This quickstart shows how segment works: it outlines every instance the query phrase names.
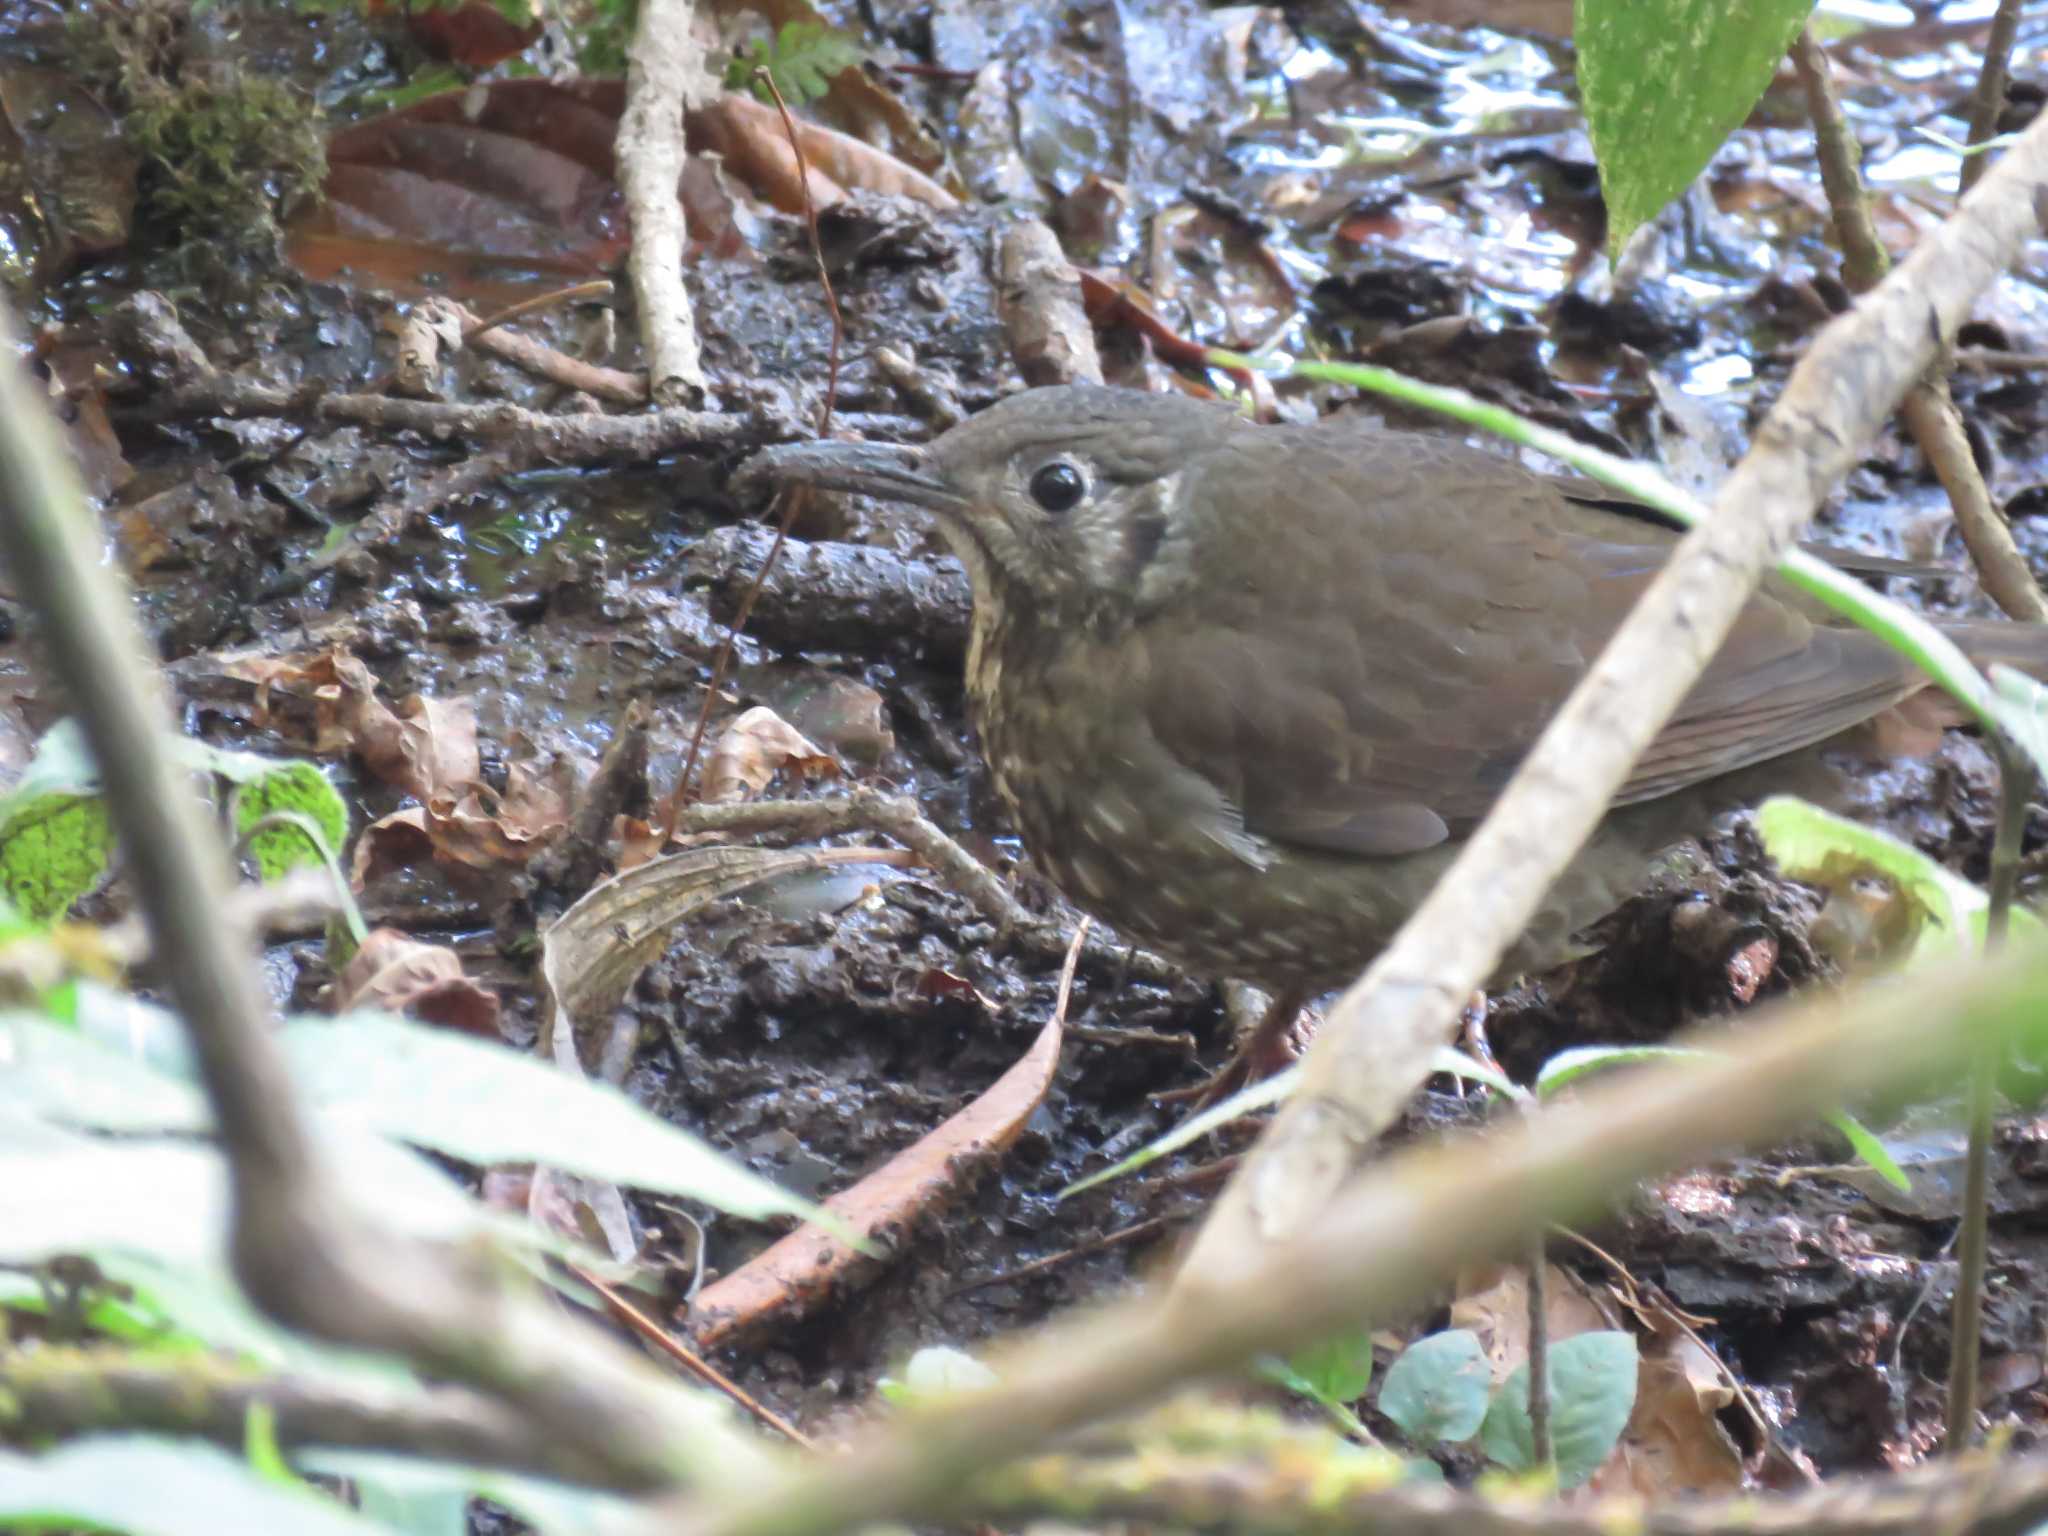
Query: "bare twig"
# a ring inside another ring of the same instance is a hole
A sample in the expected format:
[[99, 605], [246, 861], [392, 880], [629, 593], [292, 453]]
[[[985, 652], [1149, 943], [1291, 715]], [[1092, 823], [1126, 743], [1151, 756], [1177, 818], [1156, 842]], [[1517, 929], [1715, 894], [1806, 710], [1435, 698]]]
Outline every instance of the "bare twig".
[[[2021, 8], [2019, 0], [2001, 0], [1986, 38], [1982, 68], [1972, 96], [1968, 142], [1972, 145], [1983, 144], [1995, 135], [1999, 118], [2005, 108], [2011, 56], [2015, 42]], [[1973, 188], [1983, 171], [1989, 157], [1983, 153], [1964, 157], [1959, 174], [1959, 188], [1964, 194]]]
[[1078, 277], [1050, 228], [1038, 219], [1025, 219], [1006, 232], [1000, 244], [998, 310], [1016, 362], [1028, 385], [1103, 383], [1103, 374], [1091, 324], [1086, 313]]
[[702, 1384], [724, 1395], [756, 1420], [800, 1447], [814, 1449], [814, 1442], [797, 1427], [752, 1396], [635, 1305], [625, 1295], [582, 1266], [573, 1264], [568, 1266], [579, 1280], [592, 1289], [617, 1319], [658, 1354], [671, 1360]]
[[[799, 801], [782, 800], [694, 806], [682, 813], [675, 834], [772, 834], [808, 839], [852, 831], [876, 831], [903, 844], [1015, 941], [1048, 958], [1063, 953], [1067, 940], [1058, 925], [1040, 921], [1016, 902], [999, 879], [925, 815], [914, 800], [860, 787], [843, 796]], [[1170, 983], [1181, 974], [1166, 961], [1147, 952], [1110, 943], [1092, 931], [1084, 954], [1095, 964], [1121, 967], [1136, 978], [1156, 984]]]
[[1918, 1536], [1934, 1530], [1945, 1536], [1997, 1536], [2036, 1528], [2048, 1508], [2048, 1461], [1982, 1458], [1917, 1467], [1892, 1477], [1845, 1479], [1778, 1499], [1745, 1494], [1724, 1498], [1607, 1499], [1591, 1503], [1535, 1502], [1412, 1483], [1383, 1486], [1366, 1475], [1350, 1486], [1316, 1428], [1270, 1421], [1242, 1431], [1233, 1444], [1222, 1426], [1212, 1426], [1198, 1451], [1177, 1448], [1170, 1434], [1116, 1457], [1058, 1453], [991, 1476], [983, 1512], [1006, 1527], [1046, 1516], [1076, 1527], [1295, 1533], [1299, 1536], [1352, 1536], [1359, 1532], [1399, 1532], [1403, 1536], [1601, 1536], [1618, 1528], [1639, 1536]]
[[2037, 199], [2048, 196], [2048, 118], [2029, 129], [1958, 211], [1856, 308], [1821, 331], [1757, 433], [1754, 446], [1724, 485], [1713, 516], [1689, 533], [1550, 725], [1455, 863], [1373, 966], [1339, 1001], [1307, 1054], [1301, 1090], [1282, 1109], [1217, 1207], [1180, 1274], [1182, 1287], [1237, 1294], [1232, 1275], [1252, 1260], [1261, 1243], [1315, 1221], [1372, 1136], [1392, 1118], [1426, 1067], [1448, 1021], [1487, 976], [1601, 817], [1614, 788], [1719, 646], [1764, 569], [1789, 547], [1824, 490], [1845, 471], [1895, 400], [1928, 366], [1986, 287], [2038, 228]]
[[690, 301], [682, 280], [686, 238], [679, 189], [684, 163], [684, 110], [702, 69], [692, 40], [692, 0], [643, 0], [628, 57], [626, 102], [615, 140], [617, 178], [627, 204], [632, 231], [629, 262], [643, 346], [649, 365], [649, 395], [659, 406], [676, 406], [702, 398], [705, 384]]
[[[1965, 1182], [1957, 1247], [1959, 1274], [1952, 1321], [1952, 1354], [1947, 1394], [1945, 1451], [1960, 1455], [1975, 1440], [1984, 1284], [1988, 1252], [1989, 1164], [2000, 1053], [1993, 1047], [1980, 1047], [1971, 1064]], [[2022, 751], [2002, 740], [1997, 743], [2000, 772], [2000, 812], [1993, 845], [1986, 936], [1987, 953], [2005, 943], [2017, 887], [2029, 795], [2037, 776]]]
[[640, 1491], [660, 1485], [649, 1481], [621, 1485], [613, 1468], [581, 1456], [502, 1405], [458, 1388], [391, 1390], [353, 1380], [344, 1385], [286, 1374], [263, 1374], [202, 1354], [149, 1358], [127, 1350], [74, 1350], [46, 1346], [0, 1352], [0, 1387], [7, 1395], [10, 1435], [47, 1439], [136, 1430], [203, 1438], [239, 1452], [245, 1443], [249, 1412], [260, 1405], [272, 1414], [279, 1442], [287, 1447], [320, 1446], [389, 1451]]
[[528, 334], [500, 329], [545, 301], [555, 302], [590, 292], [609, 292], [610, 283], [598, 282], [561, 290], [500, 311], [481, 320], [452, 299], [439, 300], [459, 321], [461, 341], [465, 346], [491, 354], [527, 373], [616, 405], [640, 406], [649, 398], [645, 375], [593, 364], [567, 354]]
[[[1947, 384], [1945, 353], [1907, 393], [1901, 409], [1906, 426], [1950, 498], [1957, 525], [1987, 594], [2012, 618], [2025, 622], [2048, 622], [2048, 607], [2005, 521], [1991, 501]], [[1794, 42], [1791, 55], [1806, 91], [1822, 176], [1844, 256], [1844, 276], [1852, 291], [1867, 292], [1883, 278], [1891, 263], [1871, 219], [1858, 168], [1858, 149], [1835, 92], [1824, 51], [1808, 27]]]
[[[808, 498], [808, 490], [799, 487], [780, 496], [781, 514], [777, 521], [775, 537], [756, 580], [743, 596], [713, 663], [685, 761], [663, 822], [672, 830], [678, 815], [694, 796], [696, 767], [717, 693], [759, 593]], [[831, 321], [827, 382], [816, 435], [822, 438], [830, 434], [836, 398], [844, 324], [821, 244], [807, 161], [801, 138], [769, 70], [756, 67], [754, 77], [772, 92], [798, 172], [807, 237]]]
[[1551, 1467], [1553, 1459], [1551, 1428], [1547, 1254], [1544, 1229], [1538, 1228], [1529, 1240], [1526, 1252], [1529, 1278], [1526, 1297], [1528, 1342], [1527, 1363], [1529, 1374], [1528, 1398], [1533, 1460], [1537, 1468]]

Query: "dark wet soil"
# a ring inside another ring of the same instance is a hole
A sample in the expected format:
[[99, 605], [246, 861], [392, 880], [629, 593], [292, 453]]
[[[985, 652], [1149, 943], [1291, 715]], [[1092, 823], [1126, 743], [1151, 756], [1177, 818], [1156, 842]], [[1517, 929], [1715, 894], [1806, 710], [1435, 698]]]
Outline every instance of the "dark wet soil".
[[[1150, 289], [1171, 325], [1204, 341], [1374, 355], [1675, 468], [1727, 465], [1826, 309], [1835, 267], [1795, 97], [1777, 90], [1658, 237], [1649, 280], [1623, 300], [1605, 282], [1596, 177], [1569, 93], [1570, 50], [1554, 38], [1454, 28], [1370, 4], [1247, 15], [1160, 0], [1076, 9], [873, 6], [882, 38], [920, 60], [967, 72], [1007, 58], [1002, 79], [907, 78], [904, 94], [951, 139], [968, 187], [1024, 189], [1082, 257]], [[353, 521], [471, 451], [462, 445], [288, 420], [157, 419], [140, 376], [109, 395], [113, 431], [135, 478], [105, 505], [111, 547], [136, 570], [146, 617], [194, 733], [271, 752], [307, 751], [311, 723], [220, 676], [220, 654], [348, 649], [396, 700], [411, 692], [476, 700], [488, 778], [514, 763], [594, 765], [629, 699], [652, 705], [654, 792], [672, 788], [736, 597], [766, 542], [723, 491], [735, 453], [505, 477], [396, 538], [307, 574], [332, 521]], [[1057, 957], [1021, 949], [928, 873], [884, 871], [695, 922], [630, 996], [639, 1036], [626, 1086], [655, 1110], [807, 1193], [839, 1189], [969, 1102], [1027, 1048], [1052, 1006]], [[921, 1343], [971, 1344], [1130, 1284], [1166, 1263], [1215, 1187], [1194, 1171], [1233, 1140], [1061, 1205], [1058, 1190], [1171, 1123], [1147, 1096], [1196, 1081], [1228, 1054], [1227, 1023], [1211, 978], [1147, 984], [1094, 961], [1080, 968], [1058, 1081], [1004, 1162], [908, 1239], [878, 1283], [723, 1360], [742, 1382], [807, 1426], [827, 1428]], [[1915, 1177], [1925, 1208], [1899, 1210], [1822, 1138], [1646, 1189], [1589, 1236], [1684, 1309], [1757, 1393], [1783, 1442], [1824, 1471], [1897, 1464], [1933, 1443], [1948, 1350], [1954, 1169], [1935, 1154]], [[973, 754], [960, 711], [963, 585], [920, 521], [859, 502], [815, 506], [744, 639], [713, 720], [844, 678], [878, 692], [891, 741], [850, 775], [908, 793], [1040, 910], [1071, 918], [1022, 858]], [[1716, 829], [1597, 932], [1599, 952], [1492, 999], [1489, 1037], [1517, 1076], [1569, 1045], [1641, 1041], [1829, 979], [1809, 935], [1818, 898], [1773, 877], [1741, 824]], [[846, 329], [836, 408], [917, 421], [871, 358], [881, 345], [909, 354], [970, 410], [1016, 385], [988, 271], [1000, 209], [945, 215], [896, 209], [897, 237], [852, 242], [834, 277]], [[691, 268], [716, 405], [813, 410], [825, 389], [830, 327], [797, 223], [764, 216], [760, 247]], [[176, 284], [180, 316], [218, 368], [361, 390], [388, 365], [387, 302], [247, 266]], [[1939, 215], [1951, 189], [1910, 128], [1955, 125], [1974, 34], [1912, 34], [1911, 15], [1844, 45], [1877, 192], [1894, 232]], [[1985, 1410], [2030, 1443], [2044, 1420], [2043, 1156], [2036, 1123], [2011, 1119], [2000, 1140]], [[374, 879], [363, 899], [375, 919], [447, 937], [505, 997], [515, 1043], [536, 1028], [529, 955], [512, 942], [579, 894], [420, 864]], [[1937, 491], [1910, 446], [1888, 433], [1822, 518], [1821, 536], [1949, 569], [1913, 595], [1941, 613], [1985, 613]], [[1862, 813], [1981, 881], [1996, 779], [1979, 744], [1955, 737], [1933, 758], [1867, 778]], [[1963, 371], [1956, 390], [2038, 575], [2048, 572], [2048, 428], [2040, 375]], [[38, 296], [36, 321], [127, 369], [107, 314], [127, 291], [170, 285], [190, 264], [161, 230]], [[2015, 351], [2048, 343], [2040, 256], [1986, 300], [1979, 339]], [[559, 391], [466, 353], [455, 398], [557, 406]], [[60, 714], [13, 634], [0, 650], [16, 739]], [[345, 755], [329, 761], [366, 822], [401, 803]], [[774, 1234], [714, 1218], [708, 1263], [729, 1271]], [[309, 940], [274, 956], [302, 1006], [330, 979]], [[585, 307], [542, 323], [558, 345], [600, 356], [600, 311]], [[1404, 1135], [1471, 1120], [1477, 1112], [1440, 1089], [1419, 1104]], [[1124, 336], [1110, 346], [1117, 377], [1161, 380], [1162, 366]], [[334, 80], [301, 36], [279, 66]], [[673, 1218], [642, 1208], [661, 1252]], [[1282, 409], [1301, 415], [1336, 402], [1297, 394]], [[931, 996], [931, 973], [972, 984]]]

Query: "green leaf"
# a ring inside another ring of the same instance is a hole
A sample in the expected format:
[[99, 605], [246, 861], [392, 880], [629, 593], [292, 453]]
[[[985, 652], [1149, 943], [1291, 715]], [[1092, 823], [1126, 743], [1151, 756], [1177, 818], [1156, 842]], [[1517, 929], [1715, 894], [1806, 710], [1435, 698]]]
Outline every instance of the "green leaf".
[[432, 1522], [452, 1516], [451, 1506], [485, 1498], [508, 1509], [543, 1536], [631, 1536], [646, 1529], [644, 1508], [624, 1496], [589, 1490], [526, 1475], [415, 1458], [393, 1453], [317, 1448], [298, 1457], [308, 1470], [352, 1480], [362, 1492], [365, 1513], [373, 1512], [372, 1488], [376, 1489], [375, 1513], [408, 1536], [459, 1536], [461, 1526], [439, 1526]]
[[39, 924], [61, 919], [75, 901], [95, 887], [105, 873], [114, 845], [107, 809], [97, 796], [57, 792], [26, 797], [10, 796], [0, 816], [0, 893], [21, 916]]
[[34, 1458], [0, 1450], [0, 1523], [8, 1526], [95, 1527], [140, 1536], [388, 1536], [391, 1528], [354, 1514], [326, 1496], [267, 1484], [246, 1464], [205, 1443], [136, 1435], [84, 1438]]
[[1856, 1157], [1901, 1192], [1912, 1192], [1911, 1181], [1880, 1138], [1854, 1117], [1845, 1112], [1833, 1112], [1825, 1118], [1849, 1143]]
[[1608, 209], [1610, 254], [1619, 253], [1629, 236], [1685, 190], [1759, 100], [1811, 10], [1814, 0], [1576, 0], [1574, 26], [1581, 95]]
[[1663, 1061], [1711, 1059], [1712, 1053], [1694, 1048], [1659, 1045], [1638, 1046], [1597, 1046], [1575, 1047], [1558, 1053], [1545, 1062], [1535, 1081], [1535, 1092], [1538, 1100], [1548, 1100], [1570, 1083], [1598, 1072], [1624, 1066]]
[[1369, 1329], [1360, 1328], [1310, 1345], [1283, 1360], [1267, 1359], [1260, 1362], [1261, 1373], [1294, 1393], [1327, 1406], [1349, 1404], [1362, 1398], [1370, 1387], [1373, 1371], [1373, 1345]]
[[245, 838], [264, 817], [277, 813], [293, 813], [308, 820], [325, 840], [325, 849], [315, 845], [304, 830], [292, 825], [273, 826], [255, 834], [248, 846], [264, 882], [274, 882], [297, 867], [326, 863], [344, 846], [348, 833], [348, 808], [323, 771], [312, 762], [286, 761], [271, 764], [263, 775], [240, 784], [233, 799], [232, 820], [238, 838]]
[[1411, 1445], [1423, 1448], [1436, 1443], [1460, 1444], [1477, 1433], [1486, 1416], [1492, 1369], [1477, 1335], [1470, 1330], [1456, 1329], [1428, 1335], [1407, 1348], [1389, 1368], [1378, 1399], [1379, 1411], [1400, 1427]]
[[784, 24], [774, 39], [736, 50], [724, 80], [729, 89], [752, 89], [764, 101], [773, 97], [752, 78], [754, 70], [766, 67], [777, 89], [791, 102], [809, 102], [823, 98], [831, 90], [831, 77], [859, 66], [866, 54], [851, 37], [813, 20], [797, 19]]
[[[1560, 1488], [1570, 1489], [1584, 1482], [1606, 1460], [1626, 1427], [1636, 1394], [1637, 1353], [1633, 1337], [1617, 1330], [1583, 1333], [1552, 1345], [1549, 1355], [1551, 1441]], [[1528, 1412], [1529, 1372], [1526, 1363], [1514, 1371], [1496, 1393], [1479, 1432], [1480, 1447], [1490, 1459], [1513, 1473], [1535, 1470], [1533, 1431]]]
[[750, 1220], [782, 1215], [819, 1220], [819, 1208], [753, 1173], [643, 1108], [614, 1086], [570, 1076], [528, 1053], [370, 1012], [337, 1018], [289, 1020], [278, 1035], [300, 1093], [324, 1122], [367, 1128], [477, 1165], [535, 1161], [576, 1174], [705, 1202]]
[[[1227, 1124], [1290, 1097], [1300, 1078], [1299, 1068], [1290, 1068], [1249, 1086], [1192, 1116], [1126, 1158], [1077, 1180], [1062, 1190], [1056, 1198], [1061, 1200], [1132, 1173]], [[1448, 1045], [1437, 1053], [1431, 1070], [1484, 1085], [1518, 1102], [1528, 1098], [1527, 1093], [1509, 1079]]]

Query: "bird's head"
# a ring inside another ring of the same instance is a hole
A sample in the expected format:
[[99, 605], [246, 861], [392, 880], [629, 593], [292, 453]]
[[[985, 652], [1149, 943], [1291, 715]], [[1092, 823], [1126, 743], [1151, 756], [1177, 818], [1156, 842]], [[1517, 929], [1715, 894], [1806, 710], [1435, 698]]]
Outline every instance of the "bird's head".
[[922, 446], [814, 442], [770, 448], [742, 467], [736, 485], [805, 484], [913, 504], [930, 510], [971, 575], [977, 602], [1030, 610], [1055, 623], [1100, 626], [1144, 617], [1193, 580], [1192, 528], [1181, 490], [1189, 465], [1237, 423], [1226, 410], [1181, 397], [1093, 386], [1037, 388], [1009, 398]]

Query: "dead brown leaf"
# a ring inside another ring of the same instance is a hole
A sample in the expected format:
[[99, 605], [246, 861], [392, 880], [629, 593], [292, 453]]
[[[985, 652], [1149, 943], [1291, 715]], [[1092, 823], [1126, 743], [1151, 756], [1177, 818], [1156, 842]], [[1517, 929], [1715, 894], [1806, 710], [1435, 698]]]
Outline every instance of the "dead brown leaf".
[[357, 1007], [377, 1008], [494, 1039], [498, 1039], [499, 1002], [495, 995], [465, 975], [459, 955], [449, 948], [422, 943], [397, 930], [382, 927], [369, 933], [336, 982], [333, 1009], [339, 1014]]
[[711, 804], [739, 801], [761, 793], [780, 774], [787, 772], [802, 778], [835, 776], [839, 770], [837, 762], [770, 708], [756, 705], [740, 714], [725, 727], [707, 756], [703, 784], [703, 799]]

